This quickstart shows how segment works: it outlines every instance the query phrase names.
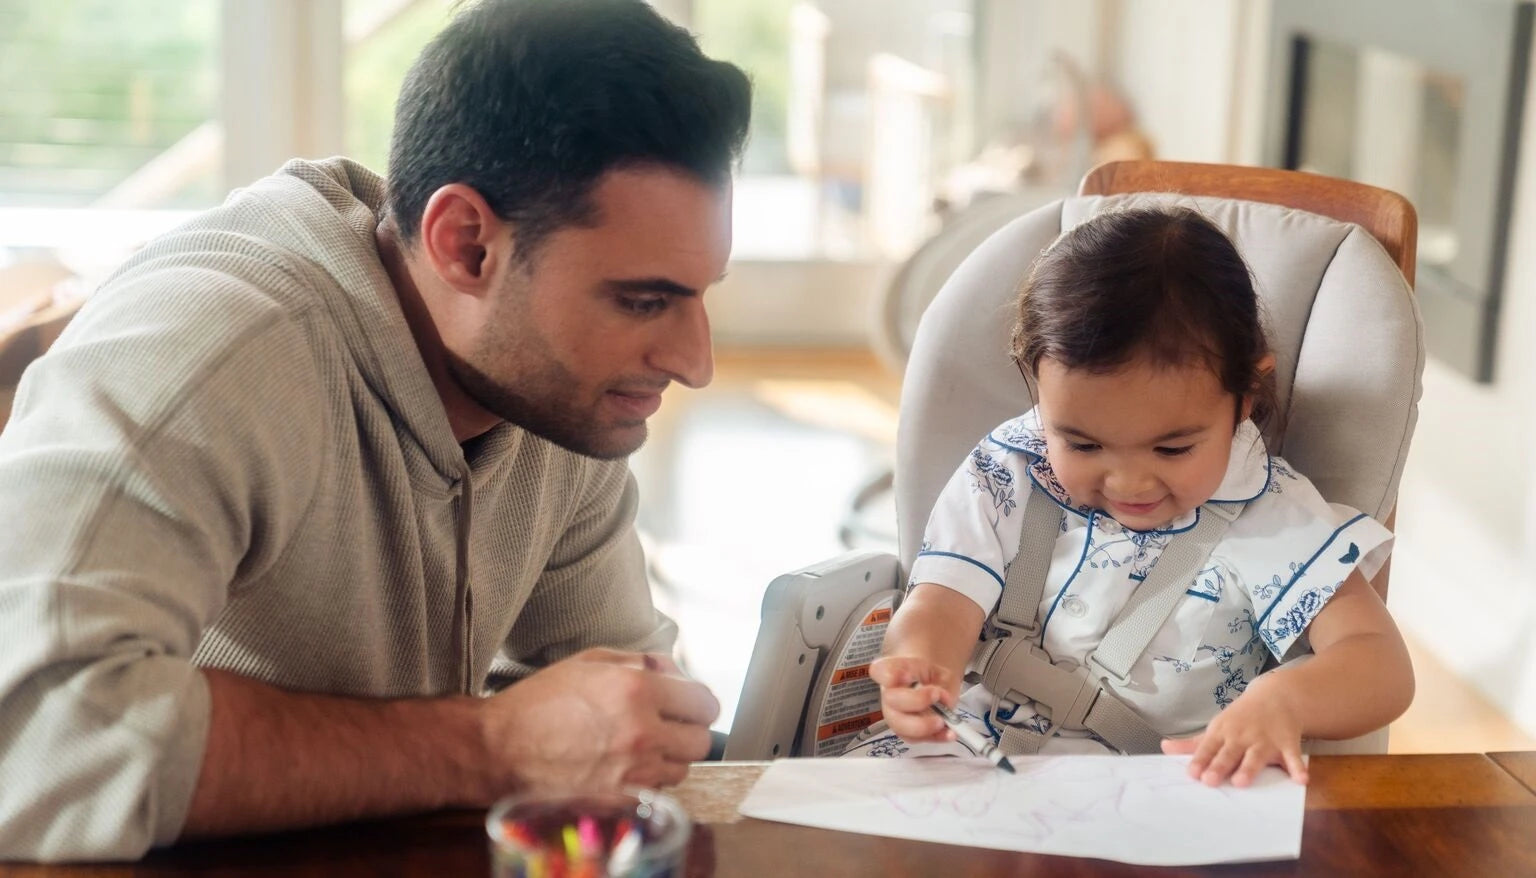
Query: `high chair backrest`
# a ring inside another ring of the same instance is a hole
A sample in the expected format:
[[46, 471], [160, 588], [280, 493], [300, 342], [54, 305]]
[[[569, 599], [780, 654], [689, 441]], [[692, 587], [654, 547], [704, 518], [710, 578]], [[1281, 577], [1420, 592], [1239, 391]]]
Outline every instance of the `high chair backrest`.
[[[1299, 172], [1162, 162], [1136, 162], [1108, 165], [1088, 174], [1080, 193], [1017, 218], [988, 239], [954, 273], [922, 317], [904, 380], [898, 431], [896, 495], [901, 567], [910, 570], [930, 511], [942, 487], [975, 443], [996, 425], [1032, 407], [1033, 397], [1007, 353], [1018, 287], [1033, 261], [1058, 235], [1100, 212], [1137, 206], [1178, 205], [1196, 209], [1228, 234], [1250, 267], [1266, 311], [1269, 337], [1277, 362], [1278, 410], [1265, 437], [1271, 452], [1285, 457], [1331, 501], [1350, 505], [1387, 523], [1393, 510], [1401, 472], [1416, 421], [1424, 357], [1422, 326], [1410, 286], [1416, 224], [1412, 207], [1400, 196], [1374, 187]], [[1356, 222], [1367, 223], [1387, 241], [1383, 243]], [[1332, 210], [1348, 222], [1309, 211]], [[1374, 584], [1385, 594], [1385, 570]], [[1159, 191], [1128, 191], [1146, 184]]]

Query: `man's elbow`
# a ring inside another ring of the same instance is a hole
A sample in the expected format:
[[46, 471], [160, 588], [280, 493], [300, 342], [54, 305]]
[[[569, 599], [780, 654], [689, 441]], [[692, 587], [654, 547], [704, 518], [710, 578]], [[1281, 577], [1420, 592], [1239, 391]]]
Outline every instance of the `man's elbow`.
[[181, 832], [206, 737], [207, 693], [195, 668], [161, 658], [126, 688], [116, 676], [113, 662], [87, 663], [79, 667], [50, 666], [0, 690], [0, 861], [129, 861], [141, 859], [153, 846], [173, 843]]

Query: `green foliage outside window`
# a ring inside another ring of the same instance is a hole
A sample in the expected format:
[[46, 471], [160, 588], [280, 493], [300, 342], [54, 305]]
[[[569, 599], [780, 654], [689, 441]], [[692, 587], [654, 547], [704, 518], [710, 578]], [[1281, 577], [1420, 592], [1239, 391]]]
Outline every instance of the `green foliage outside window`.
[[[423, 47], [451, 19], [452, 7], [443, 0], [416, 0], [397, 17], [349, 49], [345, 64], [344, 85], [346, 124], [346, 155], [381, 173], [386, 170], [390, 134], [393, 124], [395, 99], [406, 72]], [[349, 17], [366, 13], [369, 1], [377, 4], [380, 0], [348, 0], [346, 12]]]
[[[218, 86], [217, 48], [219, 3], [215, 0], [0, 0], [0, 205], [73, 206], [89, 203], [216, 114]], [[177, 197], [189, 203], [206, 203], [217, 198], [211, 177]]]
[[783, 173], [787, 171], [786, 136], [789, 81], [789, 34], [790, 10], [796, 0], [694, 0], [692, 25], [706, 54], [733, 62], [748, 72], [754, 84], [754, 104], [751, 125], [751, 136], [743, 169], [750, 173]]
[[[91, 203], [202, 125], [219, 118], [220, 0], [0, 0], [0, 205], [83, 206]], [[412, 59], [453, 14], [449, 0], [344, 0], [348, 18], [400, 6], [387, 23], [347, 49], [344, 72], [345, 149], [348, 155], [379, 171], [385, 171], [396, 95]], [[782, 173], [788, 81], [788, 21], [793, 0], [694, 0], [692, 25], [707, 53], [733, 61], [750, 72], [755, 88], [752, 136], [744, 168], [749, 172]], [[199, 177], [158, 207], [192, 207], [215, 203], [222, 197], [217, 170]]]

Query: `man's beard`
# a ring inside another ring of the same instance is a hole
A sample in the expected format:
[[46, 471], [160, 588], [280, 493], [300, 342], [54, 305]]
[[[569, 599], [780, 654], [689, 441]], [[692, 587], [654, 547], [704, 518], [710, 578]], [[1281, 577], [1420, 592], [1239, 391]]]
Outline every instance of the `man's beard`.
[[556, 363], [548, 362], [536, 374], [525, 376], [524, 383], [534, 391], [549, 391], [536, 396], [525, 395], [497, 381], [451, 351], [445, 351], [447, 364], [453, 377], [468, 396], [488, 412], [539, 437], [580, 455], [607, 460], [625, 458], [640, 448], [646, 437], [646, 429], [641, 425], [637, 441], [626, 441], [599, 428], [595, 422], [596, 412], [584, 413], [559, 403], [553, 392], [555, 388], [573, 388], [577, 386], [576, 378]]

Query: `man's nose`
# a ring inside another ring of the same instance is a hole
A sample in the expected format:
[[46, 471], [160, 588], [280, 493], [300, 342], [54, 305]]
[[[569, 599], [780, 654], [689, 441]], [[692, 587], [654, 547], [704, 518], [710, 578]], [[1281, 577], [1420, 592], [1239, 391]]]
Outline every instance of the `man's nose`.
[[695, 300], [679, 310], [679, 319], [668, 326], [665, 335], [659, 339], [653, 352], [651, 365], [667, 374], [673, 379], [691, 388], [700, 388], [709, 384], [713, 376], [713, 355], [708, 315], [701, 302]]

